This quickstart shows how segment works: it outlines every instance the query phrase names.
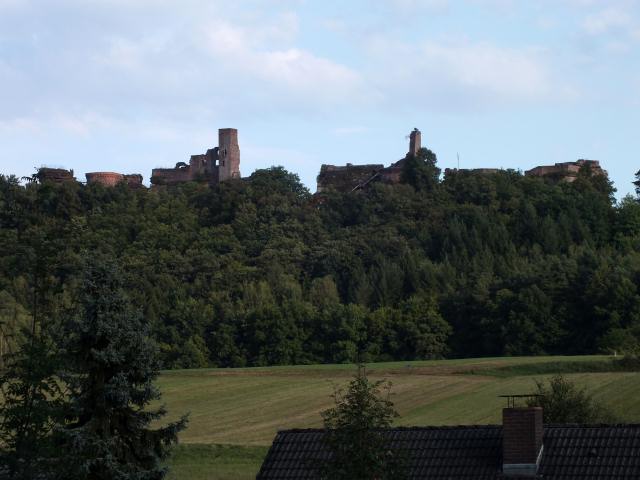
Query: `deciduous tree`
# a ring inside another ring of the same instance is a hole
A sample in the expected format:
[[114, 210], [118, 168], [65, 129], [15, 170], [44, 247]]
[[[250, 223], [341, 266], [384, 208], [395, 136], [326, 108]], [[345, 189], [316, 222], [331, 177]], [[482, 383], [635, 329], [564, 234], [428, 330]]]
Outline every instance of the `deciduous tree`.
[[359, 364], [357, 373], [345, 392], [338, 390], [333, 394], [335, 406], [322, 413], [326, 433], [325, 442], [330, 454], [330, 459], [318, 467], [322, 478], [329, 480], [399, 480], [406, 478], [402, 453], [391, 448], [389, 437], [384, 434], [391, 426], [393, 419], [398, 416], [389, 398], [391, 384], [384, 381], [371, 382], [368, 378], [364, 366]]

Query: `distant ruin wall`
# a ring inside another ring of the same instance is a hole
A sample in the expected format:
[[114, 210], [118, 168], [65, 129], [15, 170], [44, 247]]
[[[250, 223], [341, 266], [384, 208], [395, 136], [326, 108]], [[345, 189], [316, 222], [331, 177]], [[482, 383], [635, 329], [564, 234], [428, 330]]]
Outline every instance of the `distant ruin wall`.
[[464, 169], [452, 168], [446, 168], [444, 172], [446, 175], [450, 175], [460, 173], [472, 174], [485, 175], [489, 175], [496, 174], [502, 171], [502, 169], [494, 168], [478, 168], [470, 169], [462, 168]]
[[383, 164], [354, 165], [348, 164], [345, 166], [337, 166], [322, 164], [320, 172], [317, 178], [317, 191], [318, 193], [330, 190], [342, 192], [347, 192], [351, 191], [359, 185], [364, 183], [377, 173], [384, 168]]
[[142, 188], [143, 186], [142, 182], [144, 177], [140, 174], [125, 174], [124, 176], [124, 180], [128, 185], [129, 187], [134, 188]]
[[95, 184], [100, 184], [107, 187], [113, 187], [124, 181], [129, 187], [136, 188], [142, 187], [143, 176], [139, 174], [124, 174], [113, 172], [91, 172], [85, 174], [88, 185]]
[[421, 133], [416, 127], [409, 135], [409, 151], [405, 157], [385, 168], [383, 164], [354, 165], [349, 163], [345, 166], [326, 165], [322, 165], [317, 180], [317, 189], [316, 193], [322, 193], [330, 190], [342, 192], [349, 192], [358, 189], [367, 187], [375, 182], [379, 182], [391, 184], [396, 184], [401, 182], [402, 174], [406, 160], [412, 156], [416, 157], [421, 148]]
[[119, 173], [111, 172], [91, 172], [85, 174], [87, 182], [87, 184], [101, 184], [105, 186], [112, 187], [116, 185], [124, 180], [124, 175]]
[[48, 181], [56, 183], [61, 183], [69, 181], [76, 181], [73, 170], [69, 170], [57, 168], [41, 167], [36, 175], [39, 181], [42, 182]]
[[394, 184], [400, 183], [402, 175], [403, 167], [402, 163], [399, 162], [391, 166], [383, 169], [379, 173], [381, 181], [385, 183]]
[[607, 172], [601, 168], [599, 161], [593, 160], [580, 159], [574, 162], [564, 162], [546, 166], [538, 166], [525, 172], [525, 176], [538, 176], [552, 179], [558, 181], [562, 181], [570, 183], [575, 181], [581, 168], [586, 167], [591, 169], [592, 174], [597, 175], [602, 175], [607, 176]]
[[217, 184], [223, 181], [236, 178], [241, 178], [240, 169], [240, 151], [238, 143], [238, 131], [232, 127], [218, 130], [218, 146], [207, 150], [205, 154], [191, 155], [188, 166], [180, 161], [174, 168], [157, 168], [152, 170], [151, 181], [153, 186], [166, 185], [173, 185], [185, 182], [196, 181], [205, 181], [211, 184]]
[[151, 183], [155, 185], [171, 185], [183, 182], [191, 181], [191, 176], [190, 167], [165, 168], [157, 168], [152, 170], [151, 179]]

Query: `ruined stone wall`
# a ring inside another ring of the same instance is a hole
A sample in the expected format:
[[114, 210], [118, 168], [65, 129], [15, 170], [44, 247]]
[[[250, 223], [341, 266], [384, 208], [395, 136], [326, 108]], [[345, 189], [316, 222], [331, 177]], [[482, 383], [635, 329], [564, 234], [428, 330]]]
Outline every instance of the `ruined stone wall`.
[[129, 187], [134, 188], [142, 188], [143, 186], [142, 182], [144, 177], [140, 174], [125, 174], [124, 176], [124, 180], [128, 185]]
[[124, 175], [119, 173], [111, 172], [91, 172], [85, 174], [87, 182], [87, 184], [101, 184], [105, 186], [112, 187], [116, 185], [124, 180]]
[[76, 181], [73, 170], [68, 170], [57, 168], [53, 168], [43, 167], [38, 170], [37, 177], [40, 182], [51, 181], [49, 182], [61, 183], [69, 181]]
[[206, 154], [201, 154], [197, 155], [192, 155], [190, 158], [189, 164], [191, 175], [195, 175], [199, 173], [202, 174], [207, 172], [210, 168], [208, 164]]
[[91, 172], [85, 174], [87, 180], [87, 184], [101, 184], [108, 187], [112, 187], [117, 185], [122, 182], [124, 182], [129, 186], [133, 188], [143, 187], [142, 183], [143, 177], [139, 174], [124, 174], [113, 172]]
[[210, 149], [204, 154], [191, 155], [188, 165], [178, 163], [174, 169], [162, 168], [153, 169], [151, 179], [152, 185], [173, 185], [184, 182], [195, 181], [206, 181], [213, 185], [223, 181], [235, 178], [241, 178], [240, 169], [240, 151], [238, 143], [238, 129], [227, 128], [218, 130], [218, 147]]
[[185, 167], [167, 168], [157, 168], [152, 170], [151, 183], [155, 185], [172, 185], [184, 182], [191, 181], [191, 177], [190, 166]]
[[317, 178], [317, 193], [330, 190], [342, 192], [348, 192], [367, 181], [373, 176], [385, 167], [381, 164], [357, 165], [348, 164], [345, 166], [337, 166], [322, 164], [320, 172]]
[[607, 175], [607, 172], [601, 168], [599, 161], [595, 160], [590, 160], [580, 159], [574, 162], [564, 162], [546, 166], [539, 166], [525, 172], [525, 176], [540, 176], [570, 183], [575, 181], [581, 168], [585, 166], [590, 167], [593, 174], [596, 175]]
[[403, 165], [398, 162], [398, 163], [384, 169], [380, 171], [380, 180], [385, 183], [394, 184], [400, 183], [403, 169]]
[[446, 168], [444, 172], [446, 176], [449, 175], [459, 173], [464, 173], [484, 175], [489, 175], [498, 173], [502, 171], [501, 169], [493, 168], [478, 168], [470, 169]]

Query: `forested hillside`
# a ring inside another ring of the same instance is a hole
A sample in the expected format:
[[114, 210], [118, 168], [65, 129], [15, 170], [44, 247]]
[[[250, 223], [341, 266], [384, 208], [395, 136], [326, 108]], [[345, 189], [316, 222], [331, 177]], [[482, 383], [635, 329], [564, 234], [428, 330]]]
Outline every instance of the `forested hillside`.
[[3, 350], [12, 343], [9, 336], [34, 313], [52, 321], [65, 315], [77, 294], [82, 257], [100, 252], [120, 260], [130, 295], [151, 322], [166, 368], [420, 359], [488, 355], [573, 354], [632, 350], [640, 342], [640, 203], [629, 197], [616, 204], [608, 179], [583, 171], [575, 182], [557, 184], [509, 170], [494, 174], [453, 171], [441, 178], [432, 153], [423, 148], [420, 157], [407, 159], [402, 185], [371, 184], [365, 189], [346, 194], [328, 193], [314, 198], [294, 174], [279, 167], [256, 171], [249, 179], [228, 181], [216, 187], [195, 183], [157, 190], [70, 183], [22, 184], [13, 176], [0, 177], [0, 316]]

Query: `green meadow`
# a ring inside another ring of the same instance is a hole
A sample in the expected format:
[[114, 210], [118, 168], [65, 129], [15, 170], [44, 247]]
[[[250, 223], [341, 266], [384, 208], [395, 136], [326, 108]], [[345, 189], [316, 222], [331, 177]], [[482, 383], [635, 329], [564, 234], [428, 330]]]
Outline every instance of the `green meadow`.
[[[184, 412], [190, 412], [189, 426], [180, 436], [181, 445], [177, 448], [171, 461], [171, 479], [217, 480], [254, 478], [276, 432], [281, 429], [319, 427], [321, 423], [320, 412], [332, 405], [331, 395], [336, 388], [346, 385], [354, 372], [354, 365], [309, 365], [261, 368], [177, 370], [163, 372], [158, 382], [171, 420]], [[397, 425], [500, 424], [501, 409], [506, 403], [499, 395], [530, 393], [535, 389], [534, 381], [546, 378], [553, 373], [563, 373], [579, 386], [584, 387], [612, 410], [622, 422], [640, 423], [640, 372], [621, 371], [606, 356], [586, 356], [582, 357], [524, 357], [382, 363], [367, 365], [370, 379], [386, 379], [392, 382], [392, 398], [400, 415]]]

